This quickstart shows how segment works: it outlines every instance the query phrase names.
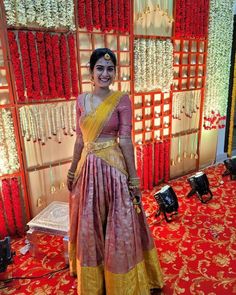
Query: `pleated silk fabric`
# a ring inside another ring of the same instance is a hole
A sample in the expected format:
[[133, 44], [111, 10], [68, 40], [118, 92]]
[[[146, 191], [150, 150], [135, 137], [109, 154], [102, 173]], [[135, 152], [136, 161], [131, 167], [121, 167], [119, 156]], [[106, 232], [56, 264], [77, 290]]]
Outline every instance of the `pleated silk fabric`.
[[78, 276], [78, 294], [83, 295], [149, 295], [151, 288], [159, 288], [163, 287], [163, 279], [157, 254], [146, 220], [143, 210], [139, 215], [134, 208], [130, 197], [127, 182], [127, 176], [115, 167], [113, 167], [102, 159], [92, 153], [89, 153], [83, 166], [80, 175], [75, 184], [70, 196], [70, 240], [69, 247], [70, 269], [71, 273]]

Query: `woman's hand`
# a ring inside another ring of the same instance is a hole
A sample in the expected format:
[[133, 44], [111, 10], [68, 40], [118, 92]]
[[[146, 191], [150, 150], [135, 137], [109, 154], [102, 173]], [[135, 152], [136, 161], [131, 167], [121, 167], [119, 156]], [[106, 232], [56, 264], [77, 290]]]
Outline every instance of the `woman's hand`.
[[141, 199], [142, 195], [140, 189], [138, 188], [133, 188], [131, 189], [130, 190], [131, 198], [135, 209], [137, 213], [140, 213], [141, 211]]

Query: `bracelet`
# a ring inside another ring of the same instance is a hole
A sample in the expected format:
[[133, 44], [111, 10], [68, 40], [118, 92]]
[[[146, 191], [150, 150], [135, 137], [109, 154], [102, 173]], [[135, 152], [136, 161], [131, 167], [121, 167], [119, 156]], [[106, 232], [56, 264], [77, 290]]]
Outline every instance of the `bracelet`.
[[75, 173], [69, 170], [68, 171], [67, 177], [69, 180], [73, 180], [75, 175]]
[[132, 185], [137, 186], [138, 185], [139, 186], [140, 185], [140, 181], [139, 177], [134, 177], [129, 179], [129, 184]]

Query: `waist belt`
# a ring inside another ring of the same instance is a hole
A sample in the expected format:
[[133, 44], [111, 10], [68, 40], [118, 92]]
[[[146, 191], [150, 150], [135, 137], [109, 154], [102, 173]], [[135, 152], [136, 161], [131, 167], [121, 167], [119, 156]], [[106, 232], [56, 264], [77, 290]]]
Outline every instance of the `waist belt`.
[[84, 143], [84, 150], [88, 153], [92, 153], [92, 152], [108, 148], [109, 147], [117, 145], [117, 143], [115, 139], [112, 139], [112, 140], [101, 142], [88, 142]]

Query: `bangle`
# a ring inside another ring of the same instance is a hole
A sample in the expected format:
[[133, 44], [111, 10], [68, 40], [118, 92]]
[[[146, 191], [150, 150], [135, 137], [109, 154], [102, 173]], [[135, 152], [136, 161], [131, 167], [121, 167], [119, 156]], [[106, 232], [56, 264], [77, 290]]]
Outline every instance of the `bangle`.
[[69, 170], [68, 171], [67, 177], [69, 180], [73, 180], [75, 175], [75, 173]]
[[134, 178], [130, 178], [129, 181], [129, 188], [131, 189], [135, 188], [139, 188], [140, 186], [140, 179], [137, 177], [132, 177]]

